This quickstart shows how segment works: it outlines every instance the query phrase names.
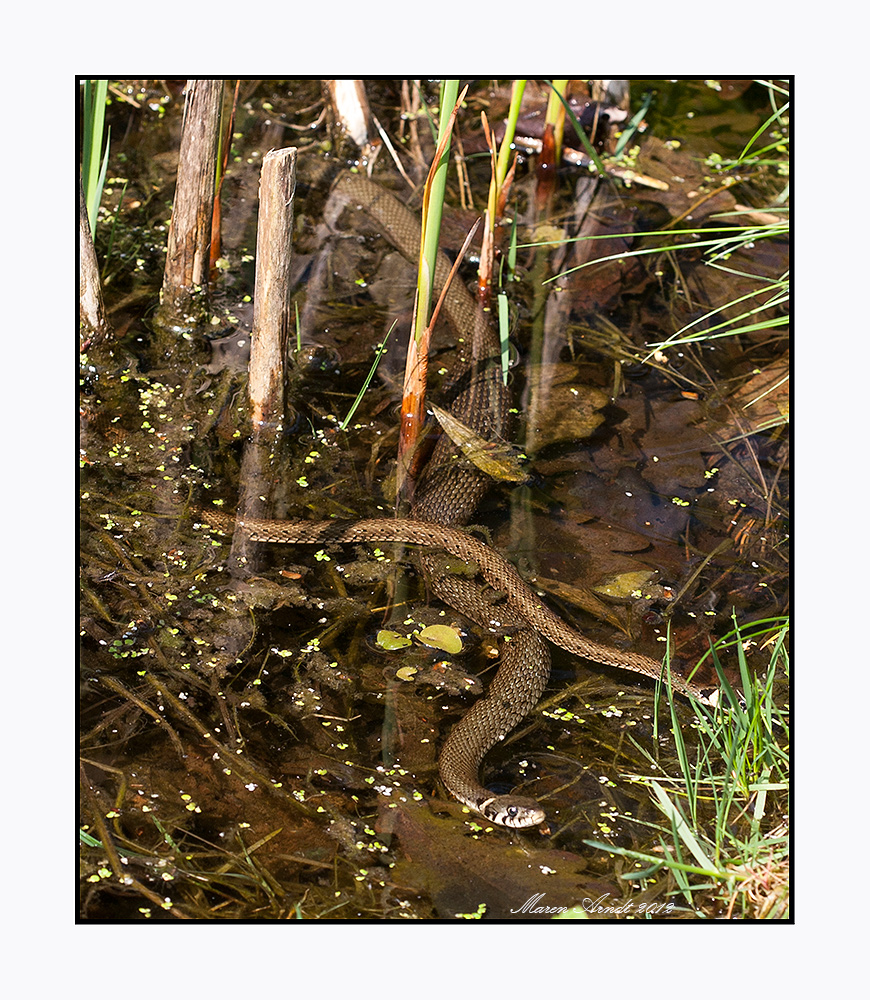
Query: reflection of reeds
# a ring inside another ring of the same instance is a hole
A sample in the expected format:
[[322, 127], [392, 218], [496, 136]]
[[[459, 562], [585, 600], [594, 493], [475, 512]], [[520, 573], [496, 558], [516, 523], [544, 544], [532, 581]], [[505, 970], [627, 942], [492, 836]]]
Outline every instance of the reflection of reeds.
[[[786, 125], [789, 102], [782, 100], [788, 93], [772, 81], [765, 81], [773, 111], [752, 136], [736, 159], [724, 160], [718, 155], [707, 157], [706, 166], [724, 173], [722, 185], [700, 196], [688, 209], [657, 231], [633, 233], [633, 237], [668, 237], [650, 246], [591, 259], [548, 278], [546, 282], [558, 282], [574, 271], [606, 262], [650, 255], [673, 256], [676, 251], [687, 249], [694, 253], [703, 247], [707, 266], [758, 281], [759, 287], [697, 316], [662, 341], [648, 344], [651, 350], [645, 361], [668, 349], [689, 343], [772, 330], [789, 324], [790, 274], [788, 270], [774, 279], [757, 273], [737, 270], [731, 258], [739, 252], [751, 263], [755, 247], [767, 240], [789, 240], [790, 225], [784, 205], [790, 192], [787, 182], [763, 212], [742, 205], [709, 217], [718, 220], [733, 220], [737, 223], [716, 227], [704, 224], [702, 228], [675, 228], [676, 224], [688, 218], [703, 204], [718, 194], [735, 186], [740, 180], [727, 172], [739, 168], [774, 167], [780, 175], [787, 176], [790, 166], [788, 137], [777, 129]], [[588, 239], [621, 239], [621, 234], [582, 237]], [[756, 148], [759, 139], [772, 134], [775, 139]], [[679, 242], [673, 242], [669, 236], [685, 237]], [[637, 114], [628, 127], [637, 125]], [[733, 314], [736, 307], [744, 307], [737, 315]]]

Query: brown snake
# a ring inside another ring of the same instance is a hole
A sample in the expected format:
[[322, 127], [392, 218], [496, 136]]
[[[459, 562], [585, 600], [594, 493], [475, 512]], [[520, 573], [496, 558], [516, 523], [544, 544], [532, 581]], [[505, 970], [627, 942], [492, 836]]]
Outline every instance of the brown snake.
[[[515, 633], [503, 641], [501, 666], [486, 693], [451, 731], [442, 749], [438, 766], [443, 783], [457, 799], [495, 823], [519, 829], [542, 823], [546, 816], [536, 800], [513, 795], [494, 796], [479, 783], [478, 772], [483, 756], [532, 710], [547, 685], [551, 661], [545, 639], [579, 656], [656, 679], [662, 676], [662, 663], [647, 656], [594, 642], [569, 627], [541, 601], [506, 558], [457, 526], [468, 522], [488, 486], [488, 478], [469, 462], [456, 457], [447, 438], [442, 438], [416, 491], [411, 518], [321, 522], [240, 518], [211, 510], [199, 510], [205, 523], [222, 531], [242, 530], [252, 541], [300, 544], [350, 544], [368, 542], [396, 542], [446, 550], [457, 558], [476, 564], [480, 576], [506, 599], [503, 604], [493, 604], [482, 596], [480, 588], [466, 579], [439, 574], [432, 555], [421, 557], [434, 593], [481, 626], [494, 630], [513, 629]], [[457, 331], [474, 333], [472, 355], [464, 364], [471, 374], [454, 399], [452, 413], [487, 440], [505, 434], [508, 398], [492, 356], [494, 352], [491, 327], [464, 286], [455, 281], [444, 307]], [[393, 197], [360, 175], [342, 175], [335, 187], [377, 221], [384, 235], [412, 260], [420, 243], [417, 220]], [[669, 681], [675, 690], [712, 705], [717, 691], [704, 690], [672, 673]], [[442, 256], [436, 271], [436, 285], [441, 286], [449, 266]]]
[[[220, 511], [200, 510], [205, 523], [222, 531], [242, 530], [252, 541], [299, 544], [357, 544], [365, 542], [395, 542], [435, 547], [475, 565], [488, 584], [505, 595], [508, 615], [493, 616], [502, 606], [490, 604], [490, 628], [527, 622], [529, 626], [507, 642], [508, 649], [516, 649], [515, 658], [502, 665], [485, 695], [452, 731], [442, 753], [442, 779], [444, 779], [443, 757], [454, 739], [456, 743], [449, 757], [465, 764], [448, 770], [447, 787], [458, 798], [498, 824], [515, 827], [528, 826], [543, 822], [543, 812], [534, 800], [512, 796], [495, 797], [479, 787], [476, 772], [483, 755], [523, 719], [539, 700], [549, 677], [549, 655], [542, 670], [535, 635], [542, 636], [567, 651], [602, 664], [618, 667], [656, 680], [662, 676], [662, 663], [645, 655], [600, 644], [576, 632], [545, 605], [508, 560], [480, 540], [460, 529], [408, 519], [377, 519], [354, 521], [326, 521], [239, 519]], [[714, 692], [696, 687], [673, 672], [669, 679], [674, 690], [709, 704], [715, 704]], [[470, 607], [459, 598], [456, 609], [467, 613]], [[487, 710], [473, 718], [473, 711], [484, 704]], [[478, 618], [475, 609], [469, 617]]]

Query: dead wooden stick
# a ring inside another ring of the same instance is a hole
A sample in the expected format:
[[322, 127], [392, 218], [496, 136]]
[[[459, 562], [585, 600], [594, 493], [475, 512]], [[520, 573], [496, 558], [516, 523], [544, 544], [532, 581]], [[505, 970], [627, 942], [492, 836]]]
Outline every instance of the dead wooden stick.
[[258, 436], [262, 431], [275, 428], [283, 423], [285, 369], [291, 323], [290, 274], [297, 150], [293, 147], [269, 152], [264, 158], [261, 172], [254, 302], [254, 314], [249, 371], [249, 393], [254, 434]]
[[197, 80], [189, 84], [185, 106], [176, 190], [169, 230], [168, 247], [160, 307], [155, 319], [158, 326], [171, 330], [191, 331], [206, 320], [211, 234], [220, 117], [224, 80]]
[[338, 129], [349, 136], [360, 149], [366, 149], [371, 141], [372, 129], [372, 117], [363, 80], [325, 80], [325, 87]]
[[83, 352], [91, 345], [110, 339], [114, 333], [106, 317], [101, 286], [100, 273], [88, 219], [84, 195], [80, 179], [80, 202], [79, 225], [80, 249], [80, 347]]
[[[271, 150], [264, 158], [260, 181], [253, 324], [248, 389], [251, 410], [252, 434], [245, 446], [240, 473], [240, 487], [237, 515], [243, 518], [268, 516], [275, 500], [276, 481], [273, 472], [276, 448], [280, 447], [285, 417], [285, 375], [291, 326], [290, 273], [295, 184], [296, 148]], [[242, 579], [258, 571], [262, 544], [251, 540], [244, 532], [235, 532], [227, 565], [231, 575]]]

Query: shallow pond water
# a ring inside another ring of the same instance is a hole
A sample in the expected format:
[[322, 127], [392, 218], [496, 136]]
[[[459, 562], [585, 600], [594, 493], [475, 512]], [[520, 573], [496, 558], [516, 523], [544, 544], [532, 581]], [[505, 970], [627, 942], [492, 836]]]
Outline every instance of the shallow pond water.
[[[604, 900], [594, 917], [690, 917], [723, 909], [716, 892], [690, 907], [666, 872], [626, 882], [643, 865], [588, 844], [655, 853], [661, 816], [639, 775], [675, 775], [681, 750], [668, 708], [652, 682], [553, 650], [553, 675], [540, 705], [484, 762], [483, 780], [497, 792], [515, 788], [545, 804], [547, 830], [512, 833], [464, 811], [437, 784], [437, 749], [493, 671], [493, 643], [472, 629], [453, 660], [419, 645], [397, 652], [378, 645], [378, 630], [458, 618], [428, 598], [412, 554], [387, 544], [315, 551], [289, 546], [258, 547], [241, 573], [228, 539], [203, 529], [190, 507], [217, 501], [234, 510], [247, 440], [245, 374], [251, 325], [257, 190], [261, 160], [270, 147], [299, 144], [294, 265], [301, 351], [288, 386], [293, 415], [269, 459], [279, 501], [271, 516], [388, 517], [405, 338], [412, 305], [414, 269], [363, 214], [333, 200], [330, 184], [355, 153], [327, 130], [317, 81], [242, 81], [222, 202], [222, 255], [211, 290], [211, 322], [205, 334], [175, 339], [154, 328], [183, 103], [173, 89], [113, 80], [112, 159], [96, 240], [116, 342], [90, 346], [82, 360], [81, 591], [82, 918], [87, 919], [284, 919], [547, 918], [549, 908]], [[780, 383], [789, 361], [785, 326], [750, 328], [739, 305], [705, 316], [788, 271], [787, 236], [734, 249], [724, 270], [711, 267], [701, 247], [659, 248], [695, 239], [662, 233], [739, 226], [742, 212], [768, 207], [783, 186], [776, 164], [722, 170], [769, 114], [764, 91], [692, 81], [634, 84], [632, 111], [655, 88], [633, 169], [658, 185], [599, 183], [580, 167], [561, 168], [550, 200], [538, 203], [534, 156], [522, 156], [507, 213], [518, 223], [517, 280], [510, 288], [517, 442], [528, 458], [529, 482], [495, 487], [476, 516], [491, 540], [570, 622], [594, 639], [660, 656], [669, 635], [681, 660], [695, 662], [740, 622], [749, 666], [763, 674], [770, 658], [762, 646], [788, 613], [788, 402]], [[473, 204], [461, 203], [452, 181], [443, 242], [455, 252], [485, 199], [487, 161], [479, 153], [479, 110], [498, 120], [510, 89], [476, 83], [460, 126]], [[368, 98], [415, 180], [433, 149], [421, 120], [418, 163], [400, 81], [378, 80], [368, 87]], [[655, 348], [692, 321], [709, 329], [726, 316], [744, 332]], [[398, 317], [399, 326], [349, 428], [340, 431], [384, 336]], [[371, 177], [419, 206], [383, 148]], [[690, 748], [697, 723], [690, 705], [677, 700], [674, 715]], [[433, 375], [451, 354], [455, 334], [445, 325], [438, 332]], [[590, 259], [648, 247], [658, 252], [575, 270]], [[729, 677], [738, 680], [733, 645], [720, 654]], [[608, 240], [564, 244], [579, 233]], [[785, 314], [776, 303], [752, 320]]]

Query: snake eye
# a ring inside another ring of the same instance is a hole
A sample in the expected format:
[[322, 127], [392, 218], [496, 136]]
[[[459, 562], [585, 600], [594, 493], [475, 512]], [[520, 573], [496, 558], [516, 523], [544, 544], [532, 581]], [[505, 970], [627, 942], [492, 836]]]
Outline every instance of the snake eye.
[[508, 816], [513, 819], [518, 815], [519, 811], [518, 806], [510, 806], [506, 811]]

